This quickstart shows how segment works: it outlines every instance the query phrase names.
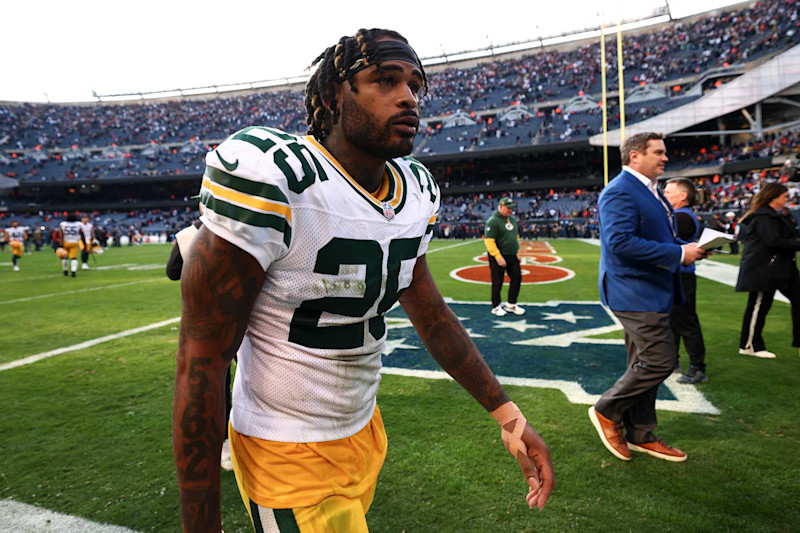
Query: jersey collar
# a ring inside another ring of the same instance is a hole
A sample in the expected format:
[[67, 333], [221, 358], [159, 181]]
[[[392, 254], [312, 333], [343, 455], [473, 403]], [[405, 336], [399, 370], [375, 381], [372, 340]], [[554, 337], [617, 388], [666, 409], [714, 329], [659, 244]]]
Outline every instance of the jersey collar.
[[396, 214], [401, 210], [405, 202], [407, 191], [401, 170], [394, 161], [389, 161], [386, 167], [383, 180], [375, 196], [361, 186], [327, 150], [311, 135], [303, 137], [336, 169], [337, 172], [352, 189], [379, 213], [384, 214], [384, 203], [389, 203]]

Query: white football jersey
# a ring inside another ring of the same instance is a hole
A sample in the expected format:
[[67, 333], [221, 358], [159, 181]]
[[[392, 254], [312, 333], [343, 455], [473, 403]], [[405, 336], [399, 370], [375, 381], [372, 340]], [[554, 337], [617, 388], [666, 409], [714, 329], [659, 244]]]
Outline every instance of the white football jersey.
[[94, 238], [93, 229], [93, 225], [91, 222], [83, 224], [81, 221], [80, 226], [81, 235], [83, 236], [83, 241], [87, 243], [92, 243]]
[[287, 442], [313, 442], [334, 440], [354, 435], [368, 423], [374, 410], [386, 333], [384, 316], [411, 282], [415, 261], [427, 251], [440, 201], [439, 188], [425, 167], [410, 157], [388, 161], [382, 187], [375, 197], [365, 191], [313, 137], [293, 136], [272, 128], [252, 127], [239, 131], [206, 156], [206, 168], [200, 196], [205, 207], [202, 222], [214, 233], [251, 254], [266, 271], [265, 282], [256, 301], [242, 346], [239, 350], [231, 423], [238, 432], [268, 440]]
[[63, 233], [63, 243], [80, 243], [80, 235], [81, 223], [77, 221], [72, 222], [70, 221], [62, 221], [60, 224], [60, 228]]
[[8, 235], [9, 241], [19, 241], [20, 243], [24, 243], [26, 232], [26, 228], [19, 226], [15, 227], [17, 228], [9, 227], [6, 230]]

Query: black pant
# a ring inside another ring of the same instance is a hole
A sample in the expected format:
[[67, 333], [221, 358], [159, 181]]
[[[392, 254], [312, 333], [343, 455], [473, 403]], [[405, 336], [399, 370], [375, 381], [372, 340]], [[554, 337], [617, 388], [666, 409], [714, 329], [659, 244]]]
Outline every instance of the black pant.
[[670, 323], [675, 342], [676, 357], [677, 361], [681, 338], [683, 338], [684, 345], [689, 356], [691, 367], [705, 371], [705, 349], [704, 340], [696, 309], [696, 275], [692, 272], [682, 272], [681, 274], [685, 303], [674, 307], [670, 314]]
[[[750, 348], [758, 352], [766, 349], [762, 334], [766, 318], [774, 299], [775, 290], [760, 292], [750, 292], [743, 320], [740, 341], [740, 348]], [[796, 271], [791, 274], [789, 283], [786, 287], [778, 289], [791, 302], [791, 311], [793, 336], [792, 347], [800, 347], [800, 277]]]
[[492, 285], [491, 293], [492, 307], [497, 307], [501, 301], [501, 291], [505, 275], [507, 273], [510, 279], [510, 283], [507, 303], [516, 304], [520, 290], [521, 284], [521, 273], [519, 260], [516, 255], [502, 255], [506, 262], [506, 267], [501, 267], [493, 256], [489, 255], [489, 261]]

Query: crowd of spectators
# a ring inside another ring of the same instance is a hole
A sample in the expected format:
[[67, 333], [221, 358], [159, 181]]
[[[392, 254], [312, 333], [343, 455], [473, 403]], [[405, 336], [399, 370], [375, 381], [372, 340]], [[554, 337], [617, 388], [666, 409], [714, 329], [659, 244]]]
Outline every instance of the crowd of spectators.
[[[625, 79], [627, 87], [644, 83], [657, 84], [687, 76], [693, 76], [712, 68], [725, 67], [738, 62], [747, 62], [772, 51], [779, 50], [796, 43], [798, 20], [797, 2], [793, 0], [763, 1], [741, 10], [707, 15], [692, 22], [676, 22], [645, 33], [626, 35], [623, 40]], [[443, 113], [458, 108], [476, 110], [507, 105], [516, 102], [531, 104], [561, 98], [569, 98], [580, 93], [597, 93], [600, 89], [600, 44], [594, 42], [567, 51], [547, 50], [517, 59], [482, 63], [472, 68], [450, 68], [431, 74], [428, 101], [430, 114]], [[609, 40], [606, 47], [609, 89], [614, 91], [618, 86], [615, 41]]]
[[552, 221], [596, 218], [598, 193], [596, 190], [568, 189], [557, 191], [550, 189], [508, 193], [483, 193], [443, 196], [438, 219], [439, 223], [456, 224], [482, 224], [495, 209], [498, 197], [507, 196], [513, 198], [516, 203], [515, 215], [520, 222], [533, 221]]
[[275, 92], [259, 92], [233, 97], [198, 98], [111, 105], [105, 104], [59, 105], [26, 104], [0, 106], [0, 146], [21, 150], [30, 149], [39, 146], [44, 149], [69, 147], [75, 144], [82, 147], [116, 145], [144, 145], [154, 141], [158, 143], [184, 142], [193, 137], [199, 139], [223, 139], [232, 132], [253, 124], [267, 125], [293, 132], [305, 130], [305, 112], [302, 92], [286, 90]]
[[[284, 90], [248, 94], [231, 97], [197, 98], [130, 104], [47, 105], [31, 104], [0, 106], [0, 148], [23, 151], [39, 146], [44, 150], [72, 146], [144, 145], [153, 141], [160, 143], [184, 142], [192, 136], [207, 142], [218, 141], [244, 126], [258, 124], [275, 127], [291, 132], [306, 131], [302, 90]], [[669, 91], [668, 81], [755, 58], [794, 45], [799, 21], [797, 0], [761, 1], [743, 9], [707, 15], [691, 22], [678, 21], [643, 33], [625, 35], [623, 43], [627, 87], [643, 84], [664, 84]], [[422, 102], [423, 116], [432, 117], [461, 109], [468, 111], [501, 108], [514, 103], [532, 104], [600, 92], [599, 43], [594, 42], [566, 50], [546, 49], [519, 58], [483, 62], [471, 67], [454, 67], [430, 73], [430, 90]], [[609, 40], [606, 52], [611, 91], [617, 86], [615, 41]], [[547, 134], [546, 119], [532, 136]], [[646, 116], [661, 109], [644, 107]], [[562, 136], [562, 132], [549, 132], [552, 139]], [[580, 131], [579, 121], [569, 129]]]
[[[203, 172], [205, 155], [212, 148], [207, 145], [200, 145], [200, 151], [188, 152], [178, 148], [168, 149], [152, 149], [146, 153], [141, 150], [126, 151], [121, 149], [111, 150], [89, 155], [84, 152], [79, 157], [65, 157], [59, 153], [46, 158], [38, 158], [28, 155], [7, 166], [6, 176], [22, 180], [39, 181], [68, 180], [95, 180], [136, 177], [198, 175]], [[148, 145], [154, 147], [160, 145]]]
[[737, 215], [745, 211], [754, 195], [758, 192], [761, 185], [765, 180], [782, 182], [789, 188], [789, 201], [787, 205], [794, 206], [800, 205], [800, 183], [788, 181], [786, 172], [784, 168], [768, 171], [764, 170], [747, 173], [738, 173], [695, 180], [696, 185], [701, 192], [700, 199], [696, 208], [700, 212], [709, 213], [733, 211]]
[[683, 149], [672, 152], [669, 166], [671, 170], [675, 170], [689, 167], [712, 166], [721, 165], [726, 163], [800, 153], [800, 128], [794, 128], [783, 132], [775, 132], [766, 134], [761, 140], [753, 139], [730, 146], [708, 145], [693, 151]]

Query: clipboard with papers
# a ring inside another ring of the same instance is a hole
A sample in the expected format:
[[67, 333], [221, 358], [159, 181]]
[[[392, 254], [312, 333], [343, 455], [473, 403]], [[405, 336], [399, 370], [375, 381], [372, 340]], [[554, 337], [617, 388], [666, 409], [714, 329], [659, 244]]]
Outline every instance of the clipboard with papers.
[[706, 250], [712, 250], [723, 246], [735, 240], [736, 236], [708, 228], [704, 228], [703, 231], [698, 240], [697, 246]]

